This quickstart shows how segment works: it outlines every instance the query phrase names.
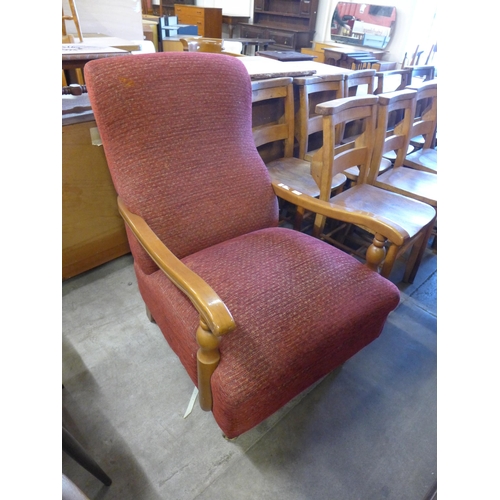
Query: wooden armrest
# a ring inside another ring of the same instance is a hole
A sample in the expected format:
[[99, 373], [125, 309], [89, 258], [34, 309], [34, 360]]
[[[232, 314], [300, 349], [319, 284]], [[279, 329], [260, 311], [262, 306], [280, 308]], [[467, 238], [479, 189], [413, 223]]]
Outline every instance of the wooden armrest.
[[142, 246], [158, 266], [175, 285], [186, 294], [214, 335], [218, 337], [232, 331], [236, 326], [233, 318], [227, 307], [212, 288], [200, 277], [179, 260], [162, 242], [144, 220], [139, 216], [130, 212], [118, 196], [118, 204], [119, 212]]
[[279, 197], [293, 204], [315, 213], [347, 223], [351, 223], [366, 227], [371, 231], [382, 235], [397, 245], [401, 245], [410, 236], [405, 230], [391, 221], [372, 213], [345, 209], [328, 202], [311, 197], [281, 183], [272, 182], [275, 194]]

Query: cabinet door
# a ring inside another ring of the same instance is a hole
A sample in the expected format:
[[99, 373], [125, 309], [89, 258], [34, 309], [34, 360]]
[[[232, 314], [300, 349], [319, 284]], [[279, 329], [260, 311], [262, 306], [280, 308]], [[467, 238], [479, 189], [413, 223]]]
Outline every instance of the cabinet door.
[[266, 0], [254, 0], [254, 10], [257, 11], [263, 11], [267, 10], [266, 7]]
[[295, 50], [295, 33], [286, 31], [277, 31], [269, 29], [268, 33], [270, 38], [274, 40], [276, 45], [282, 46], [282, 47]]
[[299, 11], [301, 16], [309, 16], [311, 13], [311, 1], [309, 0], [301, 0], [300, 3]]

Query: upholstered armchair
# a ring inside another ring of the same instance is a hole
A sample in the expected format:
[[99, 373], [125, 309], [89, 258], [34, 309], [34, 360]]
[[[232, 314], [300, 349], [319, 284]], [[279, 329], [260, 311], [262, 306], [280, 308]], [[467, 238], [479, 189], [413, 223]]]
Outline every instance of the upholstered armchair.
[[119, 197], [119, 210], [125, 220], [139, 289], [149, 312], [199, 391], [201, 408], [211, 412], [226, 437], [233, 438], [259, 424], [308, 387], [338, 367], [380, 335], [389, 313], [399, 304], [399, 289], [376, 272], [385, 252], [382, 244], [374, 243], [367, 266], [319, 239], [278, 225], [278, 196], [317, 212], [369, 225], [379, 237], [387, 225], [365, 213], [349, 213], [318, 200], [296, 193], [286, 185], [273, 184], [255, 146], [252, 133], [252, 98], [249, 74], [239, 59], [218, 54], [176, 52], [97, 60], [85, 66], [87, 87], [112, 177]]

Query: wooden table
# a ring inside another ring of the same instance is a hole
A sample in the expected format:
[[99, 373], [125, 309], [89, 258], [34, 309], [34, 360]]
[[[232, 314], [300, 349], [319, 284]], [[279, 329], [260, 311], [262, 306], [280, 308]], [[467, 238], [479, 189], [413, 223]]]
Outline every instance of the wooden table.
[[358, 49], [354, 47], [346, 46], [338, 46], [326, 47], [321, 48], [323, 49], [325, 59], [325, 63], [343, 67], [350, 68], [349, 57], [350, 55], [358, 53], [359, 54], [368, 53], [378, 60], [381, 60], [386, 51], [366, 48], [362, 49]]
[[244, 57], [238, 58], [245, 66], [252, 80], [282, 77], [296, 77], [298, 76], [344, 74], [344, 75], [354, 72], [349, 69], [325, 64], [312, 61], [293, 61], [285, 62], [263, 57], [249, 57]]
[[83, 68], [86, 63], [92, 60], [102, 58], [128, 55], [132, 54], [128, 51], [108, 46], [104, 47], [85, 44], [62, 44], [62, 69], [66, 70], [79, 68]]
[[249, 21], [250, 17], [239, 16], [225, 15], [223, 13], [222, 18], [222, 23], [228, 25], [229, 29], [229, 37], [232, 38], [234, 30], [234, 26], [239, 24], [240, 23], [245, 23]]

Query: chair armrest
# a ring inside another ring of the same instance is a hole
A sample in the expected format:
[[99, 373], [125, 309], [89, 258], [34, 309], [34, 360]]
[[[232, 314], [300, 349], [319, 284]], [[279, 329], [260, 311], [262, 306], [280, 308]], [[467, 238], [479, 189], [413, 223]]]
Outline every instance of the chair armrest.
[[401, 245], [410, 236], [405, 230], [393, 222], [373, 213], [361, 211], [355, 211], [343, 208], [328, 202], [309, 196], [287, 186], [282, 183], [273, 182], [272, 185], [275, 193], [278, 197], [312, 212], [347, 223], [351, 223], [366, 227], [375, 234], [380, 234], [397, 245]]
[[131, 230], [145, 250], [158, 266], [166, 275], [190, 300], [210, 329], [213, 334], [218, 337], [232, 331], [236, 326], [233, 318], [227, 307], [212, 288], [199, 276], [179, 260], [162, 242], [148, 225], [143, 218], [130, 212], [118, 196], [118, 209], [126, 224]]

